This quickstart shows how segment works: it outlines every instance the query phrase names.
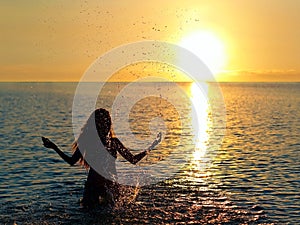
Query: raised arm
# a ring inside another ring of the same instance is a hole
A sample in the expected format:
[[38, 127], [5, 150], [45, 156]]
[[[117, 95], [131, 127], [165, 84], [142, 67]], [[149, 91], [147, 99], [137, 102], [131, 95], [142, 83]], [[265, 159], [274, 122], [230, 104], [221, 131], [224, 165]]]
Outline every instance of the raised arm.
[[73, 165], [81, 158], [81, 154], [79, 149], [77, 148], [71, 157], [67, 155], [58, 148], [56, 144], [55, 144], [47, 138], [43, 137], [42, 138], [43, 144], [46, 148], [50, 148], [56, 151], [61, 158], [68, 163], [68, 164]]
[[135, 164], [145, 157], [147, 155], [147, 151], [146, 150], [136, 155], [133, 155], [130, 151], [130, 150], [125, 147], [116, 137], [115, 142], [117, 150], [121, 155], [124, 158], [128, 161], [133, 164]]
[[141, 153], [134, 155], [121, 143], [119, 139], [115, 138], [115, 141], [116, 147], [118, 151], [122, 156], [123, 157], [128, 161], [133, 164], [135, 164], [144, 158], [154, 147], [160, 143], [161, 139], [161, 134], [160, 132], [157, 136], [157, 138], [151, 145], [147, 150], [141, 152]]

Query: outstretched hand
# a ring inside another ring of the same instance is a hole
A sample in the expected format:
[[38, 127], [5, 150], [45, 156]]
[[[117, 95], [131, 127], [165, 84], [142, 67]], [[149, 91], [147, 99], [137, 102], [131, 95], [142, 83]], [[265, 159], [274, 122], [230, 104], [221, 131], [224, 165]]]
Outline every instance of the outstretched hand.
[[161, 141], [162, 137], [162, 133], [160, 132], [158, 133], [156, 138], [148, 149], [149, 150], [151, 150], [155, 148], [155, 146], [157, 146]]
[[43, 137], [41, 137], [43, 142], [44, 147], [53, 149], [57, 147], [54, 143], [47, 138]]

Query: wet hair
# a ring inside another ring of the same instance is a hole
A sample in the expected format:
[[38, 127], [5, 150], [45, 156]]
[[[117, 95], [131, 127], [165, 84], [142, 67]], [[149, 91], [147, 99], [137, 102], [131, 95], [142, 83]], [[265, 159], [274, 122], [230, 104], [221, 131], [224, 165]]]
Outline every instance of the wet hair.
[[[108, 111], [102, 108], [99, 108], [94, 111], [90, 116], [86, 123], [81, 130], [81, 132], [78, 138], [72, 145], [72, 152], [75, 152], [79, 146], [78, 147], [78, 143], [80, 139], [84, 139], [91, 136], [92, 132], [94, 132], [94, 128], [96, 127], [97, 133], [102, 143], [105, 147], [108, 145], [110, 140], [112, 136], [112, 132], [111, 125], [112, 124], [110, 115]], [[84, 160], [84, 155], [82, 155], [79, 161], [80, 165], [82, 165], [87, 168], [89, 167], [88, 163]], [[83, 154], [83, 151], [81, 151], [81, 154]], [[80, 149], [83, 150], [85, 149]]]

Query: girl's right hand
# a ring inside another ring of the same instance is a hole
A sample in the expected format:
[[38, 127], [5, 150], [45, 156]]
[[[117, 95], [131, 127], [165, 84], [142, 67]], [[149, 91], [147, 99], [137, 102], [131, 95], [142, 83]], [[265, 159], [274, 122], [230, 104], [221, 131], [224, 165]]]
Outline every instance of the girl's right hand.
[[160, 132], [159, 132], [156, 138], [156, 139], [151, 145], [148, 149], [150, 151], [151, 150], [161, 142], [162, 137], [162, 133]]
[[42, 139], [44, 147], [53, 149], [57, 147], [54, 143], [47, 138], [43, 137], [42, 138]]

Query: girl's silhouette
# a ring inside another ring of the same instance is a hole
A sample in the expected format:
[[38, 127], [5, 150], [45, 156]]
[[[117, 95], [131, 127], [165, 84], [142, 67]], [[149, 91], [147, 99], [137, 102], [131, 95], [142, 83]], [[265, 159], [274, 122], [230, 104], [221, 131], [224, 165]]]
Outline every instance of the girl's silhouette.
[[[135, 164], [145, 157], [161, 140], [161, 133], [158, 134], [156, 139], [148, 149], [136, 155], [134, 155], [122, 144], [120, 140], [113, 136], [111, 125], [111, 118], [109, 112], [106, 110], [101, 108], [95, 110], [91, 115], [82, 129], [82, 131], [77, 140], [73, 143], [72, 148], [73, 152], [72, 156], [68, 156], [58, 148], [56, 144], [55, 144], [47, 138], [43, 137], [42, 138], [43, 143], [46, 148], [50, 148], [56, 151], [61, 158], [71, 165], [73, 165], [79, 161], [81, 165], [84, 165], [89, 171], [86, 183], [85, 184], [83, 197], [81, 203], [87, 207], [95, 206], [100, 203], [111, 204], [118, 198], [119, 192], [115, 162], [118, 152], [128, 161], [133, 164]], [[101, 162], [96, 162], [101, 164], [105, 171], [106, 177], [98, 173], [94, 168], [89, 165], [85, 159], [85, 154], [88, 154], [88, 148], [95, 148], [94, 142], [98, 137], [105, 149], [110, 154], [102, 154]], [[98, 135], [93, 135], [95, 133]]]

